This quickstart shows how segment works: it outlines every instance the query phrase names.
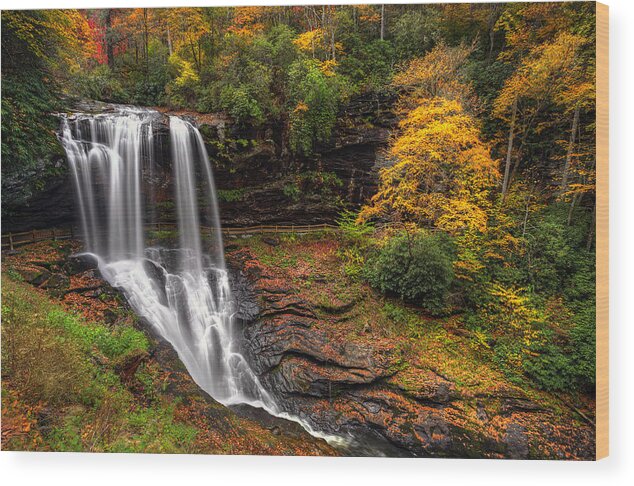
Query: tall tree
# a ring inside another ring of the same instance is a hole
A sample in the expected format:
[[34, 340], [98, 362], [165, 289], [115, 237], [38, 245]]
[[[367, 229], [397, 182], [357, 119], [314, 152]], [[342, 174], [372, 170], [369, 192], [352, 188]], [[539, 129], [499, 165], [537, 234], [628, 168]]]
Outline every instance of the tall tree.
[[[513, 178], [521, 165], [522, 151], [529, 135], [533, 132], [544, 110], [549, 104], [556, 103], [568, 89], [577, 71], [577, 54], [584, 41], [583, 37], [564, 32], [558, 35], [554, 40], [534, 47], [510, 78], [505, 83], [494, 103], [494, 115], [508, 121], [509, 126], [502, 193], [504, 197], [508, 193]], [[515, 144], [516, 133], [520, 134], [519, 145]]]

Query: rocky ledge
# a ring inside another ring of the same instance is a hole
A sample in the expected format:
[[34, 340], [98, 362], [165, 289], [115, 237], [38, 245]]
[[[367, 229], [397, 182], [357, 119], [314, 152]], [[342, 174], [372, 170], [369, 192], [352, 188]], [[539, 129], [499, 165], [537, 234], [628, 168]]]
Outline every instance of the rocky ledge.
[[[361, 338], [345, 331], [346, 323], [353, 317], [355, 302], [338, 302], [317, 306], [296, 292], [288, 272], [263, 265], [249, 248], [230, 251], [228, 259], [238, 277], [234, 285], [239, 299], [245, 339], [245, 352], [265, 387], [275, 395], [280, 406], [290, 413], [302, 418], [318, 430], [346, 437], [355, 437], [357, 443], [369, 445], [371, 454], [425, 456], [531, 459], [592, 459], [594, 455], [594, 437], [591, 425], [572, 417], [570, 411], [536, 400], [511, 384], [504, 384], [488, 389], [480, 386], [474, 372], [472, 390], [443, 374], [441, 366], [405, 366], [397, 347], [388, 340], [376, 338], [368, 329]], [[469, 362], [462, 363], [469, 373]], [[352, 449], [349, 453], [364, 452]]]

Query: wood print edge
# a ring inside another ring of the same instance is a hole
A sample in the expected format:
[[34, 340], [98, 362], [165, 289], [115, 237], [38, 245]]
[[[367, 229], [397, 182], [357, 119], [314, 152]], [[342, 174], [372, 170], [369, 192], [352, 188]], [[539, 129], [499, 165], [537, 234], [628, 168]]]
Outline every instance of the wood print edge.
[[596, 350], [596, 460], [609, 456], [609, 125], [609, 6], [596, 2], [596, 135], [597, 139], [596, 148], [597, 177], [596, 200]]

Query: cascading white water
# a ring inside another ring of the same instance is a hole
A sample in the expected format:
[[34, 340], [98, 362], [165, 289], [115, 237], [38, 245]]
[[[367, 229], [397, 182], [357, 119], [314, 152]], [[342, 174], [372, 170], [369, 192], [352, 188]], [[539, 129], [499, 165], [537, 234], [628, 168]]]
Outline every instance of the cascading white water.
[[[250, 403], [274, 410], [275, 405], [239, 351], [234, 326], [234, 309], [224, 257], [212, 171], [200, 133], [190, 123], [175, 117], [170, 117], [170, 138], [180, 245], [177, 249], [146, 248], [144, 242], [144, 223], [142, 203], [143, 159], [153, 170], [152, 120], [157, 114], [148, 110], [122, 109], [117, 113], [101, 115], [76, 115], [74, 122], [64, 119], [62, 131], [62, 141], [67, 153], [77, 195], [81, 223], [87, 250], [98, 258], [101, 272], [111, 285], [122, 289], [136, 312], [149, 321], [160, 334], [173, 345], [195, 381], [214, 398], [224, 404]], [[197, 174], [205, 175], [205, 195], [215, 236], [211, 246], [213, 254], [203, 254], [199, 218]]]
[[[178, 249], [146, 247], [144, 239], [143, 170], [151, 177], [155, 166], [152, 121], [158, 115], [155, 111], [122, 107], [117, 112], [97, 115], [76, 114], [73, 121], [63, 118], [61, 139], [67, 155], [76, 192], [86, 250], [97, 258], [102, 275], [112, 286], [122, 289], [134, 311], [148, 321], [161, 336], [171, 343], [196, 383], [214, 398], [225, 405], [244, 403], [265, 409], [270, 414], [300, 423], [311, 434], [337, 444], [348, 444], [349, 440], [317, 432], [308, 423], [280, 410], [241, 354], [234, 320], [235, 308], [225, 264], [218, 209], [212, 170], [201, 135], [193, 125], [177, 117], [170, 117], [170, 141], [179, 237]], [[206, 209], [214, 231], [209, 252], [203, 252], [199, 217], [201, 209]], [[204, 177], [205, 208], [198, 208], [200, 197], [197, 181], [200, 172]], [[152, 205], [153, 190], [147, 194]]]

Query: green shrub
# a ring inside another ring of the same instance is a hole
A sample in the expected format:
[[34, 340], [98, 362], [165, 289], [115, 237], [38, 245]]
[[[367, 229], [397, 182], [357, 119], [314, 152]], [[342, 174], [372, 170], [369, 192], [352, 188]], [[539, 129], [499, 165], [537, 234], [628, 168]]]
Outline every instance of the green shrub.
[[363, 277], [365, 262], [365, 258], [363, 253], [358, 246], [350, 246], [342, 248], [338, 251], [338, 257], [341, 259], [342, 263], [343, 272], [354, 281], [358, 281]]
[[343, 181], [338, 177], [336, 173], [327, 171], [305, 171], [298, 175], [298, 182], [301, 187], [302, 192], [324, 196], [331, 200], [335, 194], [337, 189], [343, 187]]
[[364, 244], [374, 231], [374, 223], [367, 221], [359, 222], [355, 211], [345, 210], [340, 213], [337, 223], [339, 227], [341, 236], [346, 243], [353, 244]]
[[242, 84], [237, 86], [229, 85], [222, 88], [220, 95], [220, 105], [225, 110], [235, 119], [238, 124], [243, 125], [250, 123], [256, 125], [263, 123], [265, 116], [264, 112], [257, 99], [252, 96], [248, 87]]
[[131, 101], [129, 95], [125, 91], [117, 77], [112, 72], [108, 65], [99, 65], [92, 69], [78, 74], [77, 78], [74, 80], [78, 90], [82, 95], [91, 99], [99, 100], [109, 102], [115, 102], [126, 103]]
[[290, 93], [289, 118], [289, 145], [293, 152], [308, 155], [312, 153], [315, 143], [327, 141], [330, 137], [336, 121], [340, 101], [342, 97], [341, 86], [341, 81], [336, 75], [332, 76], [323, 72], [318, 61], [314, 59], [303, 59], [295, 62], [289, 68], [289, 89]]
[[386, 294], [398, 296], [406, 301], [420, 306], [433, 314], [442, 313], [446, 308], [446, 302], [449, 290], [454, 278], [451, 245], [447, 237], [440, 235], [430, 235], [423, 233], [419, 233], [411, 235], [402, 233], [388, 241], [386, 245], [368, 258], [365, 271], [366, 278], [373, 287]]
[[374, 225], [370, 222], [361, 222], [357, 221], [357, 213], [349, 210], [345, 210], [339, 214], [337, 221], [340, 238], [343, 244], [338, 251], [338, 256], [341, 260], [344, 273], [353, 280], [358, 280], [363, 277], [366, 259], [366, 249], [371, 241], [371, 236], [374, 231]]
[[564, 345], [554, 342], [552, 330], [548, 335], [545, 344], [537, 350], [536, 355], [525, 364], [526, 372], [536, 383], [541, 388], [548, 391], [581, 391], [588, 392], [594, 390], [596, 374], [596, 338], [594, 302], [591, 302], [586, 308], [574, 315], [574, 326], [570, 331]]
[[217, 194], [218, 200], [225, 202], [235, 202], [243, 200], [245, 196], [245, 189], [232, 189], [230, 190], [217, 190]]
[[289, 182], [283, 186], [283, 194], [288, 198], [294, 202], [299, 201], [301, 194], [301, 190], [296, 182]]

